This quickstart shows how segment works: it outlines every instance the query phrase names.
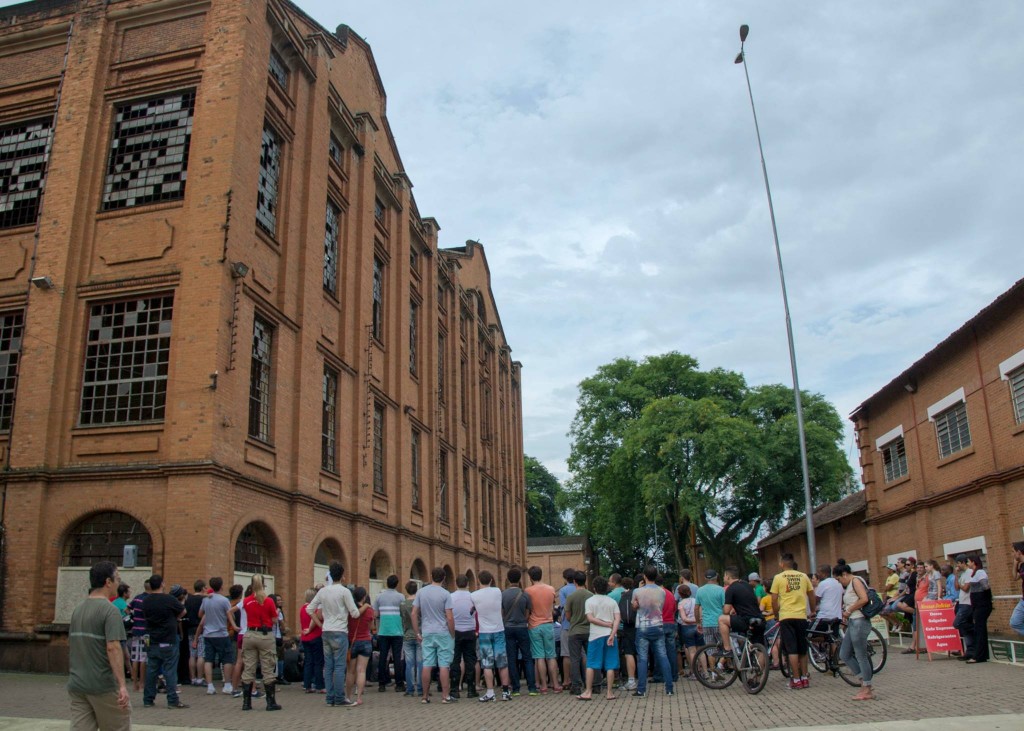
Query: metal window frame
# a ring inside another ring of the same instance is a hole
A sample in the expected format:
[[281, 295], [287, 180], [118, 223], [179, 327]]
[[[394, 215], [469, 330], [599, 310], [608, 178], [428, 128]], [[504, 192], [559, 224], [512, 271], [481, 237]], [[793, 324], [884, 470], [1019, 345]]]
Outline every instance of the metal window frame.
[[373, 492], [380, 495], [386, 495], [386, 487], [384, 477], [384, 408], [382, 404], [374, 401], [373, 428]]
[[0, 126], [0, 229], [13, 228], [35, 224], [38, 219], [43, 191], [45, 187], [47, 168], [53, 137], [53, 116], [40, 119], [25, 120]]
[[262, 527], [255, 522], [251, 522], [243, 528], [235, 542], [234, 559], [233, 565], [236, 572], [265, 575], [270, 573], [271, 543]]
[[414, 300], [410, 300], [410, 304], [409, 315], [410, 319], [409, 326], [409, 372], [414, 377], [418, 376], [418, 330], [419, 306]]
[[1015, 424], [1024, 424], [1024, 365], [1022, 367], [1007, 374], [1007, 379], [1009, 384], [1011, 400], [1014, 410]]
[[324, 258], [323, 271], [323, 290], [332, 295], [336, 295], [338, 282], [339, 247], [338, 242], [339, 241], [342, 210], [329, 199], [326, 204], [325, 219]]
[[24, 332], [25, 313], [22, 309], [5, 312], [0, 312], [0, 433], [8, 432], [11, 427], [19, 373], [21, 342]]
[[281, 55], [273, 46], [270, 50], [268, 61], [268, 74], [280, 85], [283, 90], [287, 91], [288, 87], [288, 82], [291, 72], [290, 68]]
[[137, 565], [142, 566], [152, 566], [152, 537], [143, 524], [131, 515], [122, 511], [102, 511], [80, 520], [68, 534], [61, 549], [61, 567], [87, 567], [105, 559], [120, 567], [123, 560], [123, 549], [125, 545], [137, 545]]
[[934, 416], [937, 442], [940, 458], [947, 458], [971, 446], [972, 442], [967, 411], [966, 401], [960, 401]]
[[883, 464], [885, 479], [886, 482], [892, 482], [907, 475], [909, 471], [908, 466], [906, 450], [904, 438], [900, 436], [884, 445], [880, 450], [883, 457]]
[[439, 506], [439, 519], [445, 523], [449, 523], [450, 513], [448, 486], [448, 464], [447, 451], [442, 448], [439, 452], [438, 464], [439, 480], [438, 494], [440, 503]]
[[332, 473], [338, 473], [337, 456], [337, 399], [339, 372], [324, 363], [322, 390], [322, 429], [321, 452], [321, 468]]
[[249, 400], [248, 436], [269, 443], [271, 439], [271, 384], [274, 337], [276, 329], [270, 321], [256, 313], [254, 317], [251, 358]]
[[378, 256], [374, 256], [373, 261], [372, 302], [372, 319], [371, 326], [372, 336], [379, 342], [383, 342], [383, 315], [384, 311], [383, 300], [384, 294], [383, 290], [384, 284], [384, 277], [383, 273], [384, 265]]
[[281, 162], [283, 143], [281, 134], [269, 123], [265, 121], [262, 134], [259, 168], [256, 215], [257, 224], [271, 235], [276, 235], [278, 205], [280, 194]]
[[79, 426], [99, 426], [125, 424], [160, 423], [165, 418], [174, 304], [173, 291], [136, 297], [92, 302], [89, 309], [78, 420]]
[[414, 509], [421, 510], [421, 502], [420, 479], [421, 472], [420, 455], [420, 432], [414, 428], [411, 431], [411, 440], [410, 444], [411, 456], [411, 479], [412, 497], [411, 504]]
[[115, 107], [101, 206], [102, 211], [120, 210], [149, 204], [183, 200], [186, 191], [188, 164], [196, 101], [196, 89], [192, 88], [119, 103]]

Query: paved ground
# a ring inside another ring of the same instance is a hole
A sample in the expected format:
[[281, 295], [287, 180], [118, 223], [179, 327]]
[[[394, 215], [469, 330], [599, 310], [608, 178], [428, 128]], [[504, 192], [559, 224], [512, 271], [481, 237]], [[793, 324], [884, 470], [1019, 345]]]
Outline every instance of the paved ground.
[[[359, 724], [361, 731], [389, 731], [411, 727], [419, 731], [486, 730], [544, 728], [570, 720], [575, 729], [631, 729], [717, 731], [839, 725], [890, 731], [942, 731], [971, 727], [979, 729], [1024, 729], [1024, 668], [995, 663], [970, 666], [947, 658], [930, 662], [894, 653], [876, 680], [878, 702], [849, 701], [855, 690], [839, 679], [813, 673], [810, 690], [788, 691], [780, 674], [773, 673], [765, 690], [759, 696], [748, 696], [738, 685], [713, 692], [696, 683], [684, 681], [676, 696], [667, 698], [661, 685], [653, 685], [651, 695], [639, 700], [621, 692], [614, 703], [599, 698], [586, 704], [564, 695], [520, 698], [483, 705], [467, 698], [452, 706], [440, 705], [438, 695], [428, 707], [394, 692], [380, 693], [372, 687], [361, 708], [327, 708], [321, 696], [303, 694], [298, 684], [279, 689], [278, 698], [285, 710], [267, 714], [261, 700], [254, 702], [254, 711], [242, 714], [239, 701], [222, 695], [208, 697], [203, 689], [186, 688], [182, 695], [192, 709], [141, 708], [141, 694], [133, 694], [134, 720], [138, 728], [158, 727], [312, 731]], [[0, 673], [0, 731], [47, 731], [67, 728], [68, 706], [63, 677]], [[922, 719], [947, 719], [922, 723], [882, 724], [891, 721], [918, 721]], [[993, 718], [965, 718], [998, 714]]]

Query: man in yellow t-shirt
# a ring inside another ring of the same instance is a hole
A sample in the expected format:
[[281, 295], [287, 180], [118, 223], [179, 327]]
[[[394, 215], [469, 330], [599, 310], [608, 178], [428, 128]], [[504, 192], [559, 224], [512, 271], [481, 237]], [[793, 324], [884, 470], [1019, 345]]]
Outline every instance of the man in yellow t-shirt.
[[807, 575], [796, 570], [796, 563], [792, 554], [786, 553], [781, 556], [780, 567], [781, 571], [773, 580], [771, 588], [772, 604], [780, 623], [780, 638], [790, 664], [791, 674], [789, 685], [791, 689], [809, 688], [808, 669], [807, 617], [809, 609], [812, 614], [816, 608], [816, 598], [811, 582]]

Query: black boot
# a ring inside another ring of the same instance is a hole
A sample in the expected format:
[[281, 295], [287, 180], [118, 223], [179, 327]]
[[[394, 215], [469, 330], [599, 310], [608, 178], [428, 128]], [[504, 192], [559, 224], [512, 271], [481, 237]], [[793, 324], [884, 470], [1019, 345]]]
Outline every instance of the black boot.
[[242, 711], [248, 711], [252, 709], [252, 683], [245, 683], [242, 688], [243, 700]]
[[280, 710], [283, 708], [276, 703], [276, 684], [265, 684], [266, 706], [266, 711], [272, 711]]

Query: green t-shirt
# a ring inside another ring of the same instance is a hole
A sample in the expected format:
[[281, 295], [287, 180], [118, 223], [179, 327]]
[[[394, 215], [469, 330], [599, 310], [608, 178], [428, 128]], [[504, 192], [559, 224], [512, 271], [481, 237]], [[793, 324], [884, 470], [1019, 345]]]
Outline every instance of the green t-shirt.
[[72, 616], [69, 633], [69, 678], [67, 686], [69, 691], [91, 695], [116, 692], [118, 687], [107, 656], [106, 645], [107, 641], [124, 641], [126, 637], [124, 626], [117, 608], [105, 598], [89, 598], [75, 609]]
[[587, 599], [593, 596], [591, 592], [582, 587], [578, 587], [566, 600], [566, 610], [570, 616], [569, 635], [585, 635], [589, 637], [590, 629], [590, 624], [586, 617], [585, 604]]
[[756, 596], [759, 600], [763, 598], [767, 595], [767, 591], [764, 587], [762, 583], [758, 583], [754, 588], [754, 592]]
[[608, 596], [618, 603], [621, 597], [624, 592], [624, 588], [620, 586], [615, 588], [608, 592]]
[[413, 599], [405, 599], [400, 603], [399, 610], [403, 633], [403, 641], [416, 641], [417, 637], [413, 627], [411, 616], [413, 605]]

